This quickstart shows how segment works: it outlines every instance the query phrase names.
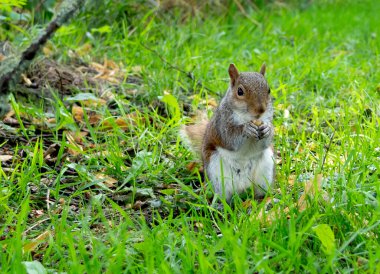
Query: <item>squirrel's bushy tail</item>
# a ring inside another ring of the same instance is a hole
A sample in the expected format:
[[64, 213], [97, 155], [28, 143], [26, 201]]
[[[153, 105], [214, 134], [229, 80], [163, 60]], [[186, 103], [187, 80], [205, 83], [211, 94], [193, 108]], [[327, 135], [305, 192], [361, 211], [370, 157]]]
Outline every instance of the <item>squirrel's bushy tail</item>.
[[188, 147], [199, 157], [201, 158], [202, 154], [202, 144], [208, 122], [208, 120], [202, 120], [192, 125], [182, 126], [180, 130], [180, 135], [181, 139], [185, 144]]

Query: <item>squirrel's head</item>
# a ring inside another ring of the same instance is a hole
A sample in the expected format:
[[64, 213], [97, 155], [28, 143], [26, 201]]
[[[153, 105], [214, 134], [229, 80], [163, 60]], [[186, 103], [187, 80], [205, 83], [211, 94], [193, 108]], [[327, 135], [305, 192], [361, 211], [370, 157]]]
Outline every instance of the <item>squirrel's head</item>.
[[249, 113], [253, 118], [257, 119], [267, 110], [268, 104], [270, 100], [270, 89], [267, 82], [265, 78], [265, 73], [266, 67], [264, 63], [259, 72], [245, 72], [239, 73], [235, 65], [231, 63], [228, 70], [231, 82], [230, 83], [230, 93], [232, 105], [233, 109], [241, 113]]

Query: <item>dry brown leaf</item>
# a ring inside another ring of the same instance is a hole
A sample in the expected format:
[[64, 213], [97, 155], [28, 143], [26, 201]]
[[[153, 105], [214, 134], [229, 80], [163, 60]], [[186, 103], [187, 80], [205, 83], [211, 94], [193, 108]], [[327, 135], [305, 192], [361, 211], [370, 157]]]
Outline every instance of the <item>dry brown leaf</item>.
[[0, 52], [0, 62], [1, 62], [7, 58], [2, 54]]
[[107, 130], [112, 129], [115, 124], [119, 127], [124, 130], [127, 130], [133, 126], [137, 126], [138, 124], [145, 123], [146, 119], [142, 116], [140, 112], [136, 111], [122, 117], [118, 117], [113, 120], [109, 120], [112, 118], [108, 118], [102, 122], [102, 128], [103, 130]]
[[23, 252], [30, 252], [35, 250], [38, 246], [40, 244], [49, 238], [53, 234], [51, 231], [47, 230], [31, 241], [31, 242], [24, 244], [23, 248]]
[[119, 70], [119, 66], [113, 61], [111, 60], [107, 60], [109, 59], [105, 58], [104, 63], [104, 67], [111, 68], [111, 69], [115, 69]]
[[10, 117], [5, 117], [3, 120], [4, 123], [10, 125], [17, 125], [18, 127], [19, 123], [18, 120], [14, 118]]
[[100, 64], [95, 62], [90, 63], [90, 66], [98, 72], [99, 73], [92, 78], [96, 79], [103, 79], [113, 83], [117, 83], [121, 82], [124, 77], [124, 71], [120, 69], [120, 68], [115, 62], [111, 60], [105, 59], [103, 63], [104, 64]]
[[0, 162], [5, 162], [10, 160], [14, 157], [11, 155], [0, 155]]
[[84, 106], [91, 107], [97, 107], [105, 105], [107, 102], [106, 100], [99, 98], [98, 98], [94, 100], [90, 99], [86, 100], [82, 100], [81, 102]]
[[12, 109], [3, 117], [8, 118], [10, 118], [15, 115], [15, 113], [13, 109]]
[[89, 113], [88, 116], [89, 123], [92, 125], [98, 124], [101, 119], [102, 119], [101, 115], [93, 113]]
[[103, 65], [100, 64], [96, 62], [91, 62], [90, 64], [91, 65], [89, 66], [97, 71], [103, 71], [104, 69]]
[[115, 186], [115, 185], [118, 181], [115, 179], [109, 176], [102, 173], [99, 173], [95, 174], [95, 177], [100, 180], [103, 180], [103, 183], [109, 188], [111, 188]]
[[[74, 120], [78, 122], [83, 123], [84, 117], [84, 109], [81, 107], [74, 105], [72, 107], [72, 114], [74, 118]], [[98, 114], [92, 111], [87, 111], [87, 115], [89, 123], [92, 125], [97, 124], [101, 119], [101, 115]]]
[[69, 135], [70, 135], [70, 136], [76, 143], [83, 144], [84, 142], [84, 137], [85, 137], [90, 133], [86, 131], [66, 131], [65, 133]]
[[84, 111], [83, 108], [75, 105], [73, 105], [72, 108], [72, 114], [75, 120], [75, 121], [79, 122], [83, 122]]
[[121, 118], [123, 117], [118, 117], [115, 121], [115, 122], [119, 127], [123, 129], [127, 129], [128, 128], [128, 124], [125, 119]]
[[56, 118], [50, 118], [46, 120], [46, 122], [52, 124], [56, 124]]
[[114, 124], [115, 124], [119, 127], [124, 130], [127, 130], [129, 126], [128, 126], [129, 124], [125, 119], [121, 117], [116, 117], [118, 118], [114, 119], [111, 123], [110, 119], [104, 120], [102, 123], [102, 128], [103, 130], [107, 130], [112, 129]]
[[298, 208], [300, 212], [305, 210], [307, 206], [307, 198], [314, 198], [315, 194], [322, 191], [322, 178], [323, 180], [322, 174], [318, 174], [315, 178], [307, 182], [306, 181], [304, 193], [301, 195], [297, 203]]

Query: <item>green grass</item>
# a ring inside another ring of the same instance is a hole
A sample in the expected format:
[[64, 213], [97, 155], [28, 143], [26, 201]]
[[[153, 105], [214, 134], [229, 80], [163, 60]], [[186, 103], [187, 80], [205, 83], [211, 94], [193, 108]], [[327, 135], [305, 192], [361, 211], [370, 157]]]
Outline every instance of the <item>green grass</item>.
[[[140, 84], [121, 83], [120, 87], [110, 87], [115, 97], [112, 109], [106, 105], [91, 108], [105, 119], [114, 121], [117, 117], [135, 113], [134, 120], [125, 131], [113, 121], [110, 131], [101, 130], [100, 124], [90, 124], [85, 115], [83, 124], [76, 123], [71, 112], [72, 103], [54, 100], [49, 115], [56, 118], [57, 123], [47, 127], [45, 137], [37, 130], [39, 126], [22, 123], [26, 115], [46, 120], [48, 109], [44, 106], [25, 104], [16, 97], [11, 104], [22, 126], [17, 128], [18, 140], [0, 139], [0, 151], [11, 150], [15, 157], [0, 169], [0, 273], [18, 273], [26, 271], [22, 262], [38, 260], [47, 270], [70, 273], [169, 272], [232, 273], [272, 272], [345, 273], [380, 273], [380, 213], [379, 209], [380, 175], [380, 73], [380, 34], [378, 28], [379, 1], [316, 1], [306, 5], [281, 5], [275, 2], [256, 10], [248, 10], [250, 18], [260, 23], [256, 26], [232, 5], [229, 13], [222, 16], [206, 11], [193, 17], [184, 17], [179, 11], [157, 12], [143, 9], [132, 16], [111, 24], [112, 33], [90, 31], [91, 12], [86, 13], [59, 32], [52, 41], [56, 59], [70, 63], [70, 54], [88, 42], [93, 48], [80, 56], [85, 61], [102, 61], [105, 57], [123, 64], [127, 75], [133, 75], [136, 67], [141, 66]], [[265, 204], [253, 202], [251, 210], [247, 210], [240, 200], [219, 214], [208, 204], [211, 200], [208, 191], [199, 191], [200, 174], [188, 172], [186, 166], [195, 159], [180, 142], [177, 134], [179, 125], [198, 109], [205, 110], [205, 100], [222, 97], [228, 85], [227, 67], [232, 61], [241, 71], [258, 70], [264, 61], [267, 65], [267, 76], [275, 101], [275, 145], [278, 152], [277, 189], [270, 194], [280, 200], [269, 212], [278, 211], [274, 222], [266, 223], [255, 218]], [[303, 191], [305, 182], [318, 174], [323, 174], [323, 188], [329, 199], [322, 199], [322, 193], [309, 200], [307, 209], [299, 213], [295, 204]], [[68, 133], [85, 129], [89, 131], [82, 144], [83, 152], [66, 139]], [[51, 143], [58, 144], [57, 158], [53, 164], [48, 164], [43, 154]], [[111, 188], [96, 176], [99, 172], [118, 180]], [[176, 97], [167, 108], [159, 99], [165, 91]], [[12, 30], [13, 41], [18, 41], [26, 34]], [[45, 235], [38, 245], [28, 246], [40, 235]], [[178, 69], [194, 74], [192, 80]], [[69, 148], [80, 152], [76, 156], [68, 153]], [[140, 211], [135, 201], [145, 201]], [[191, 113], [184, 111], [184, 106], [192, 106]], [[129, 89], [137, 89], [135, 96], [128, 93]]]

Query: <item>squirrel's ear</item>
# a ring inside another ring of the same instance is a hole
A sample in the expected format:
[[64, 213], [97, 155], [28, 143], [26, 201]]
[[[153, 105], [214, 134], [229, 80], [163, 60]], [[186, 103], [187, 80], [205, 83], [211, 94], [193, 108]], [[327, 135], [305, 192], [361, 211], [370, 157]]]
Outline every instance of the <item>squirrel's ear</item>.
[[239, 75], [239, 73], [235, 65], [234, 64], [230, 64], [230, 65], [228, 70], [231, 81], [231, 84], [234, 85]]
[[266, 67], [265, 63], [263, 63], [260, 70], [260, 75], [261, 73], [264, 77], [265, 75]]

